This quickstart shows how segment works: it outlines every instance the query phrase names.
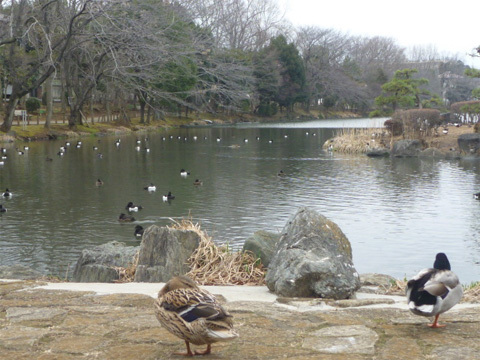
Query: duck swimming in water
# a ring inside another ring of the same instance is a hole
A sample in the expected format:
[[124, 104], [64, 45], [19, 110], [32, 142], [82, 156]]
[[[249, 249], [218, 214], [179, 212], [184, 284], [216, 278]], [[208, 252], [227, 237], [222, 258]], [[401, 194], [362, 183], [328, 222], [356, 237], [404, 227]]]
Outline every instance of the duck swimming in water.
[[[223, 308], [212, 294], [205, 290], [199, 288], [194, 281], [185, 276], [177, 276], [168, 281], [158, 294], [158, 299], [154, 302], [156, 316], [163, 327], [171, 333], [185, 341], [187, 352], [177, 354], [186, 356], [201, 355], [206, 355], [211, 353], [211, 344], [216, 342], [232, 340], [238, 336], [233, 325], [233, 317]], [[207, 345], [206, 351], [198, 351], [192, 352], [190, 348], [190, 343], [197, 345]]]
[[125, 208], [126, 208], [127, 211], [132, 212], [137, 212], [142, 209], [143, 209], [143, 207], [138, 205], [134, 205], [133, 202], [128, 202], [128, 203]]
[[156, 190], [156, 186], [151, 183], [151, 184], [145, 187], [144, 186], [144, 190], [146, 190], [150, 192], [155, 192]]
[[428, 268], [420, 271], [415, 277], [408, 281], [406, 292], [410, 311], [417, 315], [429, 317], [435, 316], [434, 322], [428, 326], [434, 328], [444, 327], [446, 325], [438, 325], [438, 319], [439, 315], [449, 310], [460, 301], [463, 295], [463, 289], [456, 274], [452, 272], [448, 258], [444, 253], [437, 253], [433, 268]]
[[134, 233], [135, 237], [142, 237], [144, 232], [144, 228], [140, 225], [136, 225], [135, 228]]
[[133, 216], [124, 214], [125, 213], [121, 213], [118, 219], [118, 221], [123, 222], [134, 222], [135, 220], [135, 218]]
[[163, 195], [163, 201], [166, 201], [164, 202], [169, 201], [175, 199], [175, 196], [169, 191], [167, 195]]

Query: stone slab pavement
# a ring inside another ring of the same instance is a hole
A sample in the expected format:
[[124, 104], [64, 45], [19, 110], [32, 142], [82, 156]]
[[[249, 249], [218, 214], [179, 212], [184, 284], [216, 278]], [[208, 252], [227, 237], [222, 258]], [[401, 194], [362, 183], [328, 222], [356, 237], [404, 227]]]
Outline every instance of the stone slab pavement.
[[[208, 290], [218, 296], [232, 314], [240, 337], [234, 341], [212, 345], [212, 354], [204, 357], [210, 359], [449, 359], [480, 359], [480, 304], [461, 303], [440, 317], [440, 322], [448, 326], [440, 329], [430, 329], [427, 325], [431, 319], [415, 316], [408, 311], [404, 296], [390, 296], [359, 292], [356, 300], [329, 301], [317, 299], [280, 298], [269, 292], [265, 286], [206, 286]], [[184, 342], [169, 333], [160, 326], [154, 315], [153, 302], [163, 284], [155, 283], [100, 284], [88, 283], [53, 283], [23, 280], [0, 280], [0, 359], [183, 359], [173, 352], [184, 351]]]

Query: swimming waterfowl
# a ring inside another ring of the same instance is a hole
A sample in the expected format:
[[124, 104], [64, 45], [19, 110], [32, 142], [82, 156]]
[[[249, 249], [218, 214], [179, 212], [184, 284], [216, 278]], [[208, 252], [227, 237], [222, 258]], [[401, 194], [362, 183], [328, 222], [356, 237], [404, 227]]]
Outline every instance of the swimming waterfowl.
[[446, 325], [438, 325], [438, 319], [439, 315], [449, 310], [460, 301], [463, 295], [463, 289], [456, 274], [452, 272], [448, 258], [444, 253], [437, 253], [433, 268], [429, 268], [422, 270], [412, 279], [408, 281], [406, 292], [410, 311], [417, 315], [429, 317], [435, 316], [434, 322], [428, 325], [433, 328], [443, 327]]
[[284, 171], [282, 170], [280, 170], [277, 175], [280, 176], [285, 176], [286, 175]]
[[143, 209], [143, 207], [138, 205], [134, 205], [133, 202], [128, 202], [128, 203], [125, 208], [130, 212], [137, 212], [142, 209]]
[[104, 183], [99, 177], [96, 181], [95, 185], [97, 186], [97, 187], [105, 185], [104, 184]]
[[477, 193], [473, 195], [475, 199], [480, 200], [480, 192], [478, 193]]
[[3, 197], [8, 198], [12, 196], [12, 194], [9, 190], [8, 187], [3, 194], [2, 192], [2, 195]]
[[170, 191], [169, 191], [167, 195], [163, 195], [163, 201], [169, 201], [175, 199], [175, 195], [174, 197]]
[[125, 213], [121, 213], [118, 219], [118, 221], [123, 222], [131, 222], [135, 221], [135, 218], [133, 216], [124, 214]]
[[144, 232], [144, 228], [140, 225], [136, 225], [135, 228], [134, 233], [135, 237], [142, 237]]
[[[171, 333], [185, 341], [187, 353], [177, 353], [185, 356], [202, 355], [206, 355], [211, 353], [211, 344], [216, 342], [231, 340], [239, 336], [234, 329], [232, 316], [220, 305], [215, 297], [207, 291], [199, 288], [194, 281], [185, 276], [177, 276], [168, 281], [158, 294], [158, 299], [154, 302], [156, 316], [163, 327]], [[206, 350], [192, 352], [190, 348], [190, 343], [197, 345], [207, 345]]]
[[7, 209], [2, 205], [4, 204], [0, 204], [0, 213], [7, 212]]
[[151, 184], [145, 187], [144, 186], [144, 190], [146, 190], [150, 192], [155, 192], [156, 190], [156, 186], [151, 183]]
[[198, 179], [196, 179], [193, 184], [196, 186], [199, 186], [203, 184], [203, 182]]
[[186, 171], [185, 169], [181, 169], [180, 171], [180, 175], [183, 177], [185, 177], [191, 174], [189, 173], [191, 172]]

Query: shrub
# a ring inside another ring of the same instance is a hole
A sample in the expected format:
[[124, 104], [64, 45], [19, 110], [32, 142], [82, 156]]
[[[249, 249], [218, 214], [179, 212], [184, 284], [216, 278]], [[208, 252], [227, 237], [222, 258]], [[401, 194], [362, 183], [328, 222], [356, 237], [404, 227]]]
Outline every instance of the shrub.
[[392, 116], [393, 121], [401, 123], [403, 127], [403, 133], [409, 133], [409, 135], [419, 136], [426, 135], [430, 131], [438, 127], [442, 122], [439, 110], [433, 109], [411, 109], [409, 110], [400, 110], [395, 112]]
[[385, 128], [394, 136], [397, 136], [402, 134], [403, 132], [403, 124], [402, 122], [397, 120], [389, 119], [390, 120], [386, 120], [384, 123]]
[[26, 100], [25, 106], [28, 113], [35, 113], [41, 106], [41, 100], [37, 98], [31, 97]]

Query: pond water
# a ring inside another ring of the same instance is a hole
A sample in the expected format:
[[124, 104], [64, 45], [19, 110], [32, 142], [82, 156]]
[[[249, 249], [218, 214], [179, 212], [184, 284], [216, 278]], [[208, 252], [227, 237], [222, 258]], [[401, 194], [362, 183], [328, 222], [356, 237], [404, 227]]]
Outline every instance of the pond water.
[[[247, 237], [260, 230], [279, 232], [301, 205], [311, 207], [339, 225], [352, 244], [354, 265], [359, 273], [376, 272], [389, 274], [399, 278], [410, 277], [422, 268], [432, 266], [436, 252], [446, 252], [462, 283], [480, 280], [480, 202], [471, 195], [480, 190], [480, 162], [470, 160], [442, 161], [430, 159], [413, 159], [369, 158], [363, 155], [332, 154], [321, 149], [326, 140], [345, 128], [382, 125], [383, 121], [375, 123], [366, 119], [273, 124], [242, 124], [237, 126], [181, 128], [155, 133], [122, 136], [117, 147], [117, 137], [81, 138], [82, 144], [78, 149], [74, 140], [63, 156], [56, 155], [65, 140], [29, 143], [24, 155], [18, 155], [14, 146], [23, 147], [24, 143], [12, 145], [7, 149], [8, 158], [0, 168], [0, 189], [10, 188], [13, 196], [0, 202], [9, 210], [0, 217], [0, 265], [23, 264], [45, 273], [66, 277], [83, 249], [115, 240], [134, 246], [140, 243], [133, 237], [135, 225], [168, 225], [172, 220], [191, 217], [218, 243], [227, 243], [239, 250]], [[138, 220], [134, 223], [118, 223], [117, 218], [130, 200], [144, 209], [132, 215]], [[169, 191], [176, 197], [170, 202], [164, 202], [161, 197]], [[156, 184], [157, 192], [144, 191], [144, 187], [151, 183]], [[186, 178], [179, 175], [182, 168], [191, 173]], [[103, 187], [94, 186], [97, 178], [104, 180]], [[192, 184], [197, 178], [204, 182], [200, 187]], [[137, 139], [141, 141], [140, 150], [136, 151]], [[276, 176], [281, 169], [287, 176]]]

